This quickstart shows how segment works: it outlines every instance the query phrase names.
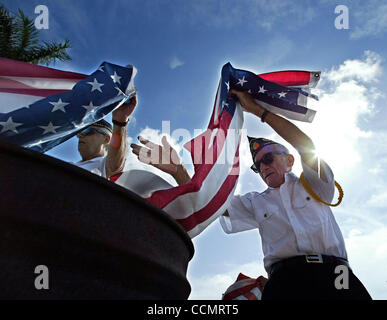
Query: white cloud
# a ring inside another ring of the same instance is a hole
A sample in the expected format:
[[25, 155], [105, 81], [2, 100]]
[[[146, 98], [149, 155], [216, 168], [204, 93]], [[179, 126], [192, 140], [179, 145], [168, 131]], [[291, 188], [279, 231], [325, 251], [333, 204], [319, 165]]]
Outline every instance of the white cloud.
[[169, 66], [172, 70], [185, 64], [184, 63], [184, 62], [179, 59], [179, 58], [175, 56], [170, 60], [169, 65]]
[[387, 264], [387, 227], [383, 227], [368, 233], [364, 233], [358, 230], [352, 230], [348, 238], [345, 239], [347, 249], [349, 257], [349, 261], [354, 273], [364, 285], [371, 295], [373, 299], [386, 299], [387, 295], [387, 275], [385, 271], [385, 267]]
[[375, 207], [386, 208], [387, 206], [387, 191], [383, 190], [381, 192], [377, 194], [373, 194], [367, 203], [370, 207]]
[[366, 51], [363, 60], [356, 59], [343, 61], [344, 63], [322, 74], [322, 80], [317, 91], [320, 101], [310, 101], [310, 107], [318, 111], [313, 124], [307, 124], [301, 123], [297, 125], [308, 134], [315, 143], [318, 154], [330, 164], [335, 173], [341, 175], [345, 174], [352, 175], [354, 168], [363, 158], [362, 149], [358, 147], [361, 139], [369, 139], [374, 136], [372, 130], [359, 127], [359, 120], [371, 115], [375, 108], [375, 100], [380, 97], [376, 85], [382, 72], [381, 57], [374, 52]]
[[329, 81], [340, 82], [352, 80], [363, 81], [361, 82], [369, 83], [376, 82], [382, 74], [382, 70], [381, 66], [382, 60], [381, 56], [374, 52], [367, 50], [365, 52], [365, 56], [364, 60], [360, 60], [356, 59], [352, 60], [347, 60], [341, 65], [337, 68], [333, 68], [328, 72], [324, 75]]

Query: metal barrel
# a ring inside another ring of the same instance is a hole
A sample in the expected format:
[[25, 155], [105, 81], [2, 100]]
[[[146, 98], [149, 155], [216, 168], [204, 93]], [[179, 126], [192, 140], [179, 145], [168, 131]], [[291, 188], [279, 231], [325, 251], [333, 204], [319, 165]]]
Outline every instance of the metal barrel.
[[30, 150], [6, 143], [0, 141], [0, 299], [128, 299], [132, 300], [165, 299], [187, 299], [191, 290], [186, 274], [188, 265], [194, 253], [192, 241], [180, 225], [164, 212], [134, 193], [116, 184], [87, 171], [62, 161]]

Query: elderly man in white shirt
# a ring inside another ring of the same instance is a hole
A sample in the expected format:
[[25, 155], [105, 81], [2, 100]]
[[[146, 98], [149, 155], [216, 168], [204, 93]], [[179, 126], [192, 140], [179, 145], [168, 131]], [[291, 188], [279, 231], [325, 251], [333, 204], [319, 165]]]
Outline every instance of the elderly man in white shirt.
[[[268, 187], [263, 193], [251, 192], [242, 196], [235, 196], [226, 212], [220, 219], [224, 232], [231, 233], [257, 228], [261, 236], [265, 268], [269, 275], [269, 280], [265, 286], [262, 300], [283, 299], [371, 299], [366, 289], [353, 273], [349, 265], [343, 237], [329, 206], [315, 199], [306, 191], [299, 179], [291, 171], [295, 159], [283, 145], [267, 139], [248, 138], [254, 163], [252, 169], [259, 174]], [[231, 90], [238, 98], [245, 111], [254, 114], [269, 125], [299, 152], [305, 179], [310, 188], [325, 202], [331, 202], [334, 194], [334, 176], [328, 165], [316, 156], [312, 140], [288, 120], [269, 112], [255, 102], [248, 93]], [[343, 276], [348, 276], [347, 287], [339, 285], [336, 279], [341, 275], [337, 270], [344, 271]]]
[[[285, 299], [371, 299], [366, 289], [353, 273], [347, 261], [347, 254], [343, 237], [329, 206], [315, 199], [305, 189], [300, 180], [291, 171], [295, 159], [283, 145], [267, 139], [249, 137], [250, 147], [254, 162], [252, 169], [259, 174], [268, 187], [263, 193], [251, 192], [242, 196], [234, 196], [228, 209], [220, 218], [221, 225], [226, 233], [233, 233], [258, 228], [261, 238], [264, 257], [264, 266], [270, 278], [263, 289], [262, 300]], [[334, 179], [332, 171], [325, 162], [316, 157], [312, 140], [297, 127], [284, 118], [269, 112], [255, 102], [249, 93], [231, 90], [231, 93], [237, 96], [245, 112], [252, 113], [268, 124], [299, 152], [306, 182], [323, 202], [331, 202], [334, 194]], [[179, 161], [172, 161], [167, 165], [152, 165], [172, 175], [180, 185], [191, 181], [187, 171]], [[163, 148], [144, 139], [143, 143], [149, 148], [160, 148], [162, 152], [170, 149], [171, 159], [178, 155], [165, 141]], [[141, 147], [137, 145], [131, 145], [135, 154], [139, 155]]]
[[112, 113], [112, 118], [113, 126], [105, 120], [101, 120], [84, 129], [77, 134], [78, 140], [78, 150], [81, 156], [82, 160], [73, 164], [106, 178], [113, 180], [124, 168], [126, 156], [126, 150], [127, 146], [126, 137], [127, 133], [126, 128], [130, 116], [134, 111], [137, 105], [137, 98], [136, 96], [131, 99], [129, 103], [124, 104]]

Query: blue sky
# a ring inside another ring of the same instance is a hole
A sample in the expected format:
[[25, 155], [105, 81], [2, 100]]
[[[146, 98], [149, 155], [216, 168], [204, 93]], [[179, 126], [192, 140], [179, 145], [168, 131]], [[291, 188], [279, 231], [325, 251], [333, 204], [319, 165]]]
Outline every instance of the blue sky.
[[[42, 40], [71, 40], [72, 48], [69, 52], [73, 60], [65, 63], [58, 62], [51, 67], [83, 73], [92, 73], [103, 60], [121, 65], [132, 64], [139, 70], [135, 81], [139, 94], [139, 104], [128, 127], [129, 141], [135, 141], [139, 133], [159, 142], [162, 132], [162, 120], [170, 121], [170, 132], [172, 143], [179, 148], [187, 139], [178, 136], [178, 129], [186, 129], [192, 136], [194, 129], [203, 129], [208, 122], [222, 65], [230, 61], [234, 67], [259, 73], [291, 69], [322, 71], [321, 80], [316, 91], [321, 99], [310, 106], [318, 112], [312, 124], [297, 123], [314, 141], [320, 154], [331, 166], [338, 182], [343, 186], [345, 194], [343, 203], [333, 211], [344, 236], [351, 265], [354, 271], [375, 299], [387, 299], [387, 191], [387, 163], [386, 96], [387, 82], [384, 76], [386, 65], [387, 4], [383, 0], [357, 1], [282, 1], [276, 0], [266, 1], [121, 1], [51, 0], [36, 1], [8, 0], [3, 2], [13, 13], [20, 7], [29, 17], [35, 17], [34, 8], [42, 3], [49, 8], [49, 29], [40, 31]], [[225, 235], [217, 221], [194, 240], [196, 252], [187, 273], [192, 287], [191, 299], [218, 299], [240, 272], [253, 277], [266, 274], [263, 268], [260, 240], [257, 230], [231, 235]], [[258, 176], [249, 171], [250, 160], [246, 142], [242, 147], [242, 168], [237, 193], [263, 191], [265, 187]], [[281, 141], [268, 126], [249, 114], [244, 121], [249, 136], [264, 136]], [[47, 153], [67, 161], [78, 161], [75, 138]], [[335, 29], [335, 7], [340, 4], [347, 6], [349, 15], [349, 29]], [[129, 156], [131, 167], [142, 166]], [[293, 168], [296, 175], [301, 172], [299, 163]], [[186, 163], [189, 158], [183, 154]]]

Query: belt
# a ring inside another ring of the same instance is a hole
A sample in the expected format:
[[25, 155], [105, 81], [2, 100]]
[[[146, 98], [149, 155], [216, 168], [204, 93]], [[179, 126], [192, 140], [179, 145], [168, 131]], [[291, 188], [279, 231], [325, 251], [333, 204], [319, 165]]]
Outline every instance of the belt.
[[346, 259], [333, 256], [329, 256], [318, 254], [311, 254], [309, 255], [302, 255], [289, 258], [280, 261], [273, 264], [270, 269], [269, 276], [270, 277], [276, 272], [284, 267], [293, 267], [301, 265], [310, 264], [322, 264], [345, 265], [350, 269], [349, 263]]

